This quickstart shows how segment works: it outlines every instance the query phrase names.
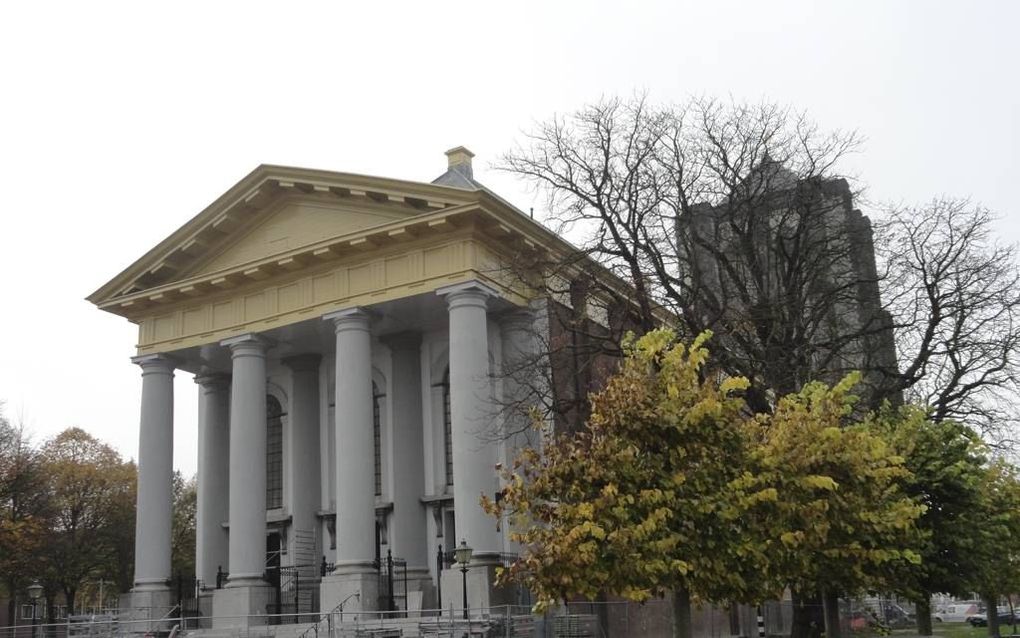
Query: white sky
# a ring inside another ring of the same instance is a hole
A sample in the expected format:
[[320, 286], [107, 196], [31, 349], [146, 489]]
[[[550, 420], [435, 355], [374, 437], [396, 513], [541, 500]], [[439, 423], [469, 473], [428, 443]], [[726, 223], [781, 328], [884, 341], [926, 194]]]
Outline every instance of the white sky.
[[[1020, 2], [561, 2], [280, 2], [166, 2], [48, 2], [33, 0], [0, 6], [0, 309], [0, 394], [9, 415], [23, 414], [38, 440], [77, 424], [135, 458], [141, 374], [132, 364], [135, 326], [92, 307], [83, 299], [261, 163], [277, 163], [429, 181], [445, 170], [444, 150], [463, 143], [476, 153], [476, 177], [523, 209], [540, 204], [521, 185], [485, 167], [532, 123], [607, 95], [647, 90], [653, 100], [667, 101], [693, 94], [778, 101], [805, 109], [826, 128], [858, 129], [868, 141], [850, 167], [868, 186], [872, 201], [921, 202], [939, 194], [970, 196], [1002, 214], [1002, 239], [1020, 241]], [[189, 374], [177, 374], [175, 465], [189, 475], [196, 470], [196, 391]]]

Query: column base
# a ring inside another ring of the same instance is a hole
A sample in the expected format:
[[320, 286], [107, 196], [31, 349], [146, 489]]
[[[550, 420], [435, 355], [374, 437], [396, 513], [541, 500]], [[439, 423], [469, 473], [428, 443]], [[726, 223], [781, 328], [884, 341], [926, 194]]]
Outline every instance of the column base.
[[376, 611], [380, 608], [379, 573], [372, 564], [354, 563], [345, 565], [338, 565], [333, 573], [322, 577], [320, 585], [320, 613], [327, 613], [333, 610], [343, 602], [343, 612]]
[[272, 587], [265, 584], [259, 585], [237, 585], [215, 590], [213, 594], [213, 628], [246, 628], [268, 624], [266, 616], [268, 606], [272, 600], [275, 593]]
[[407, 569], [407, 592], [405, 597], [403, 577], [399, 574], [395, 574], [394, 595], [396, 605], [399, 609], [407, 612], [408, 617], [421, 617], [420, 611], [436, 609], [438, 605], [436, 598], [437, 593], [428, 568], [423, 567], [417, 568], [412, 567]]
[[[519, 604], [515, 589], [511, 587], [500, 587], [496, 585], [497, 560], [481, 562], [486, 558], [482, 555], [478, 562], [472, 561], [466, 576], [468, 609], [471, 615], [476, 615], [489, 608], [497, 606]], [[465, 577], [458, 565], [454, 565], [441, 573], [442, 599], [443, 610], [448, 612], [451, 608], [459, 615], [463, 614], [464, 587]]]
[[141, 584], [132, 589], [129, 595], [130, 599], [130, 620], [134, 621], [153, 620], [158, 620], [163, 618], [170, 612], [173, 607], [171, 591], [167, 585]]

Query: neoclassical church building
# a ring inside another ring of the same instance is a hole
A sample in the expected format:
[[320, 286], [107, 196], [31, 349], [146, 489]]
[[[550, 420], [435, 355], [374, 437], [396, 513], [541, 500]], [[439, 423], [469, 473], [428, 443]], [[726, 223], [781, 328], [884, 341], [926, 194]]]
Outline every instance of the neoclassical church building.
[[470, 152], [461, 146], [448, 152], [448, 170], [431, 184], [283, 166], [260, 166], [187, 223], [90, 296], [89, 301], [138, 325], [136, 363], [142, 380], [135, 579], [131, 602], [137, 616], [154, 616], [171, 606], [171, 493], [174, 373], [184, 371], [195, 374], [198, 423], [197, 575], [205, 606], [225, 627], [269, 610], [275, 590], [268, 583], [275, 568], [314, 583], [315, 595], [308, 608], [378, 609], [381, 604], [380, 568], [395, 556], [405, 576], [398, 588], [397, 608], [461, 605], [461, 572], [442, 569], [437, 555], [465, 541], [474, 551], [467, 579], [471, 607], [500, 603], [507, 594], [492, 585], [495, 564], [514, 549], [507, 528], [480, 508], [480, 495], [494, 496], [500, 490], [497, 466], [514, 456], [520, 417], [503, 408], [521, 389], [502, 369], [539, 348], [535, 335], [549, 335], [550, 303], [530, 296], [522, 278], [507, 275], [506, 264], [523, 255], [554, 255], [569, 245], [474, 180]]

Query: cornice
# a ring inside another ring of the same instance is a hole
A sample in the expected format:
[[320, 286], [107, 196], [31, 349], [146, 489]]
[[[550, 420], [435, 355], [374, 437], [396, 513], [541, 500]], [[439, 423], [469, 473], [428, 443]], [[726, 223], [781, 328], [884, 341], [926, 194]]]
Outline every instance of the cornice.
[[260, 165], [188, 222], [86, 299], [104, 308], [111, 299], [151, 289], [166, 283], [167, 278], [183, 271], [213, 245], [219, 244], [280, 195], [297, 192], [329, 194], [338, 198], [362, 198], [403, 208], [413, 214], [459, 206], [476, 200], [478, 191], [395, 179], [284, 166]]
[[421, 238], [440, 237], [468, 225], [479, 210], [476, 205], [470, 204], [405, 219], [325, 239], [318, 242], [226, 268], [178, 280], [96, 303], [102, 309], [131, 319], [150, 310], [241, 287], [249, 284], [314, 268], [319, 265], [351, 257], [360, 257]]
[[[474, 236], [503, 256], [533, 255], [537, 261], [553, 262], [581, 251], [488, 189], [473, 190], [353, 174], [290, 167], [263, 165], [256, 169], [181, 228], [88, 298], [103, 310], [137, 321], [203, 300], [282, 281], [336, 264], [364, 259], [459, 236]], [[408, 211], [408, 217], [341, 235], [251, 261], [199, 275], [185, 275], [230, 237], [242, 230], [242, 226], [283, 197], [299, 196], [303, 193], [336, 198], [338, 202], [358, 198]], [[588, 273], [614, 288], [622, 299], [632, 298], [630, 286], [593, 260], [585, 257], [567, 269], [566, 275]], [[126, 286], [139, 286], [144, 274], [170, 267], [180, 274], [167, 282], [148, 285], [126, 293]], [[186, 257], [172, 266], [174, 253]]]

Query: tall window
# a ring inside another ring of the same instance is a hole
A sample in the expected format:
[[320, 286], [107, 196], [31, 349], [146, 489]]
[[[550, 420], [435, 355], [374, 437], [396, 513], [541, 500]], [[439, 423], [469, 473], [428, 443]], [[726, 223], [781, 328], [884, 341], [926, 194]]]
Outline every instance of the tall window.
[[283, 482], [283, 443], [282, 420], [283, 412], [279, 401], [271, 395], [267, 395], [267, 425], [266, 470], [266, 509], [273, 509], [282, 507]]
[[374, 474], [375, 496], [382, 496], [382, 467], [381, 463], [382, 459], [381, 432], [381, 402], [385, 395], [379, 391], [377, 384], [373, 381], [372, 385], [373, 395], [373, 425], [374, 447]]
[[443, 406], [445, 473], [446, 485], [453, 486], [453, 459], [452, 436], [451, 402], [450, 397], [450, 381], [449, 368], [447, 367], [444, 376], [442, 386]]

